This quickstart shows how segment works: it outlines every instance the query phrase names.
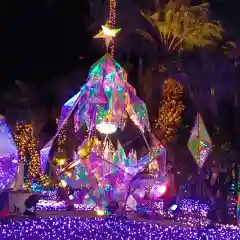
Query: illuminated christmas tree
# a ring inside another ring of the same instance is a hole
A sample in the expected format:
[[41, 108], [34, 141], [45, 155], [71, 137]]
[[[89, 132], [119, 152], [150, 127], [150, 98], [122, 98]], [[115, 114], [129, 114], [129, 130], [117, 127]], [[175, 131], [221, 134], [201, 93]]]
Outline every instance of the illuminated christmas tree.
[[[72, 145], [72, 157], [62, 154], [58, 159], [53, 155], [50, 159], [42, 157], [42, 165], [44, 170], [47, 161], [58, 162], [55, 166], [55, 170], [59, 178], [60, 186], [64, 187], [79, 188], [84, 187], [89, 189], [88, 195], [89, 203], [93, 203], [98, 207], [105, 207], [110, 201], [117, 201], [121, 205], [125, 204], [132, 182], [136, 180], [138, 175], [154, 160], [162, 161], [164, 166], [165, 160], [165, 148], [160, 144], [153, 144], [154, 141], [150, 129], [147, 112], [146, 105], [137, 97], [135, 89], [127, 82], [127, 74], [115, 60], [107, 53], [91, 67], [86, 84], [82, 86], [79, 92], [63, 105], [57, 133], [41, 152], [47, 157], [52, 150], [55, 142], [63, 128], [68, 129], [67, 139]], [[102, 30], [96, 37], [105, 38], [107, 49], [112, 39], [119, 30], [112, 30], [103, 25]], [[157, 181], [148, 182], [148, 187], [153, 188], [155, 187], [154, 183], [160, 184], [160, 176], [156, 175]], [[165, 167], [160, 173], [165, 176]], [[161, 178], [163, 183], [165, 178]]]

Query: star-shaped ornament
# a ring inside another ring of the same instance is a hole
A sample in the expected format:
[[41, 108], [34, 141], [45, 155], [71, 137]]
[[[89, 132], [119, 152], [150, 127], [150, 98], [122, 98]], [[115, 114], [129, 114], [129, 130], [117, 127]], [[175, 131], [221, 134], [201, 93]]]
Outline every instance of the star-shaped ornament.
[[105, 40], [106, 48], [108, 49], [110, 42], [112, 42], [114, 37], [116, 37], [116, 35], [122, 30], [120, 29], [110, 29], [108, 24], [105, 24], [105, 26], [102, 25], [102, 31], [100, 31], [96, 36], [95, 34], [94, 38], [104, 38]]

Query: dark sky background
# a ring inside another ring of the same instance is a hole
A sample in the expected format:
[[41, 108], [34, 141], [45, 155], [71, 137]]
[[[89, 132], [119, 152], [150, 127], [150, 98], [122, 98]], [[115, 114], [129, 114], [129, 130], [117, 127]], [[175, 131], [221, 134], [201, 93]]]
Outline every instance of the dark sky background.
[[223, 25], [223, 26], [228, 33], [236, 39], [240, 39], [240, 24], [239, 26], [240, 18], [239, 9], [240, 5], [240, 1], [236, 0], [209, 0], [210, 4], [210, 8], [215, 19], [219, 19]]
[[[11, 0], [8, 1], [2, 1], [0, 7], [1, 26], [0, 43], [1, 70], [0, 74], [1, 80], [1, 86], [8, 85], [16, 79], [20, 79], [24, 81], [41, 81], [45, 79], [49, 80], [53, 76], [60, 75], [82, 64], [89, 65], [94, 60], [97, 50], [92, 48], [92, 34], [89, 23], [91, 23], [91, 3], [96, 14], [96, 0], [92, 1], [84, 0], [47, 0], [37, 1], [27, 0], [23, 1]], [[228, 33], [236, 39], [240, 36], [240, 25], [239, 2], [236, 0], [210, 0], [211, 8], [213, 16], [220, 19]], [[121, 9], [128, 5], [127, 1], [123, 0], [118, 0]], [[143, 1], [132, 1], [141, 6], [145, 5]], [[98, 4], [106, 3], [106, 0], [99, 0]], [[79, 59], [80, 56], [84, 56], [84, 60]], [[99, 22], [99, 27], [102, 23], [103, 22]]]
[[91, 55], [90, 46], [92, 37], [90, 31], [87, 27], [88, 22], [90, 22], [90, 8], [87, 0], [63, 0], [33, 1], [29, 0], [21, 1], [10, 1], [3, 2], [0, 10], [1, 18], [1, 35], [0, 54], [2, 62], [1, 75], [1, 84], [5, 83], [8, 84], [16, 79], [20, 79], [24, 81], [35, 81], [46, 78], [50, 78], [51, 76], [63, 73], [82, 63], [78, 57]]

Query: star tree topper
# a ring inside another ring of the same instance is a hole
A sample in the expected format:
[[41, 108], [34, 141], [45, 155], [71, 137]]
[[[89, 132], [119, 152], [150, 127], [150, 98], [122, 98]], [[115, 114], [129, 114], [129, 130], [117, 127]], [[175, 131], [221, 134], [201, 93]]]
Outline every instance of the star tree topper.
[[104, 27], [102, 24], [102, 31], [100, 31], [96, 36], [95, 34], [94, 38], [104, 38], [105, 40], [106, 48], [108, 49], [110, 42], [112, 42], [114, 37], [116, 37], [116, 35], [121, 31], [120, 27], [119, 29], [110, 29], [109, 24], [105, 24]]

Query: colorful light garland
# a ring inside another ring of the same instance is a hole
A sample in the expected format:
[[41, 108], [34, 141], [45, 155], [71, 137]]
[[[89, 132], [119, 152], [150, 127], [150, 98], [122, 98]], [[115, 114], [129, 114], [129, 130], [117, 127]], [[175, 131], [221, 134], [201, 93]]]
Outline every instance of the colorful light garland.
[[176, 226], [163, 226], [159, 224], [142, 221], [127, 221], [117, 218], [98, 218], [82, 219], [75, 217], [44, 217], [46, 218], [31, 219], [27, 219], [19, 221], [10, 221], [6, 224], [0, 224], [1, 231], [0, 234], [0, 239], [5, 239], [9, 240], [18, 239], [29, 239], [50, 240], [54, 239], [58, 240], [67, 239], [71, 240], [80, 239], [88, 240], [89, 239], [123, 239], [121, 240], [130, 239], [144, 239], [151, 240], [155, 239], [174, 240], [186, 239], [197, 240], [201, 239], [210, 240], [233, 240], [240, 239], [240, 233], [239, 228], [231, 226], [220, 226], [216, 228], [204, 229], [186, 228], [175, 225]]
[[[98, 205], [106, 205], [107, 201], [113, 200], [125, 202], [128, 189], [128, 185], [133, 176], [137, 179], [136, 174], [142, 171], [154, 158], [161, 162], [165, 162], [165, 151], [162, 145], [156, 144], [152, 147], [147, 148], [146, 143], [149, 144], [146, 138], [145, 132], [150, 132], [150, 126], [146, 106], [137, 96], [135, 90], [127, 81], [127, 74], [121, 66], [107, 52], [99, 61], [94, 64], [90, 70], [87, 82], [81, 88], [79, 92], [64, 104], [59, 121], [57, 134], [49, 141], [44, 149], [50, 149], [56, 138], [65, 125], [72, 116], [74, 125], [70, 131], [77, 137], [83, 125], [87, 127], [88, 132], [84, 141], [78, 141], [74, 149], [74, 154], [67, 162], [53, 154], [52, 159], [57, 161], [61, 166], [59, 173], [59, 178], [62, 187], [76, 189], [80, 187], [84, 187], [91, 188], [89, 201], [93, 201]], [[136, 127], [137, 133], [132, 133], [133, 137], [139, 136], [141, 141], [131, 149], [129, 149], [131, 154], [127, 153], [119, 141], [116, 142], [117, 146], [114, 148], [109, 135], [109, 126], [115, 126], [114, 130], [118, 129], [124, 131], [126, 124], [131, 120]], [[96, 130], [103, 136], [102, 140], [95, 135]], [[138, 151], [139, 157], [134, 153], [133, 148]], [[104, 124], [108, 128], [100, 129]], [[161, 173], [165, 176], [165, 167]]]

